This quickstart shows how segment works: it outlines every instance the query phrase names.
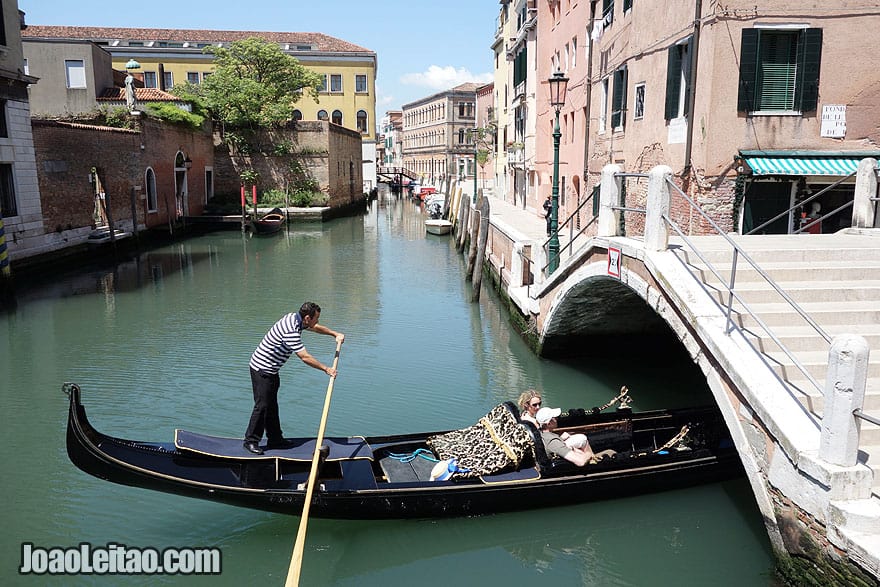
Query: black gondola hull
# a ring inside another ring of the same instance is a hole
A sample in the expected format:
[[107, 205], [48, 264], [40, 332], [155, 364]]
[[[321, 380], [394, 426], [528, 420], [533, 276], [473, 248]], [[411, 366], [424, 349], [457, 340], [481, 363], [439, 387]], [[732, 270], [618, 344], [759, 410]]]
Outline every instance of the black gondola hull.
[[[542, 471], [540, 478], [515, 482], [494, 482], [483, 480], [388, 482], [374, 460], [344, 461], [337, 463], [324, 463], [315, 487], [310, 513], [313, 517], [354, 519], [429, 518], [479, 515], [588, 502], [682, 488], [741, 476], [743, 472], [736, 450], [724, 438], [718, 446], [681, 453], [654, 454], [638, 453], [607, 466], [592, 465], [560, 472]], [[287, 463], [275, 459], [217, 458], [178, 449], [174, 444], [135, 442], [102, 435], [91, 426], [79, 398], [79, 389], [72, 390], [67, 433], [67, 449], [70, 460], [82, 470], [98, 478], [121, 484], [282, 514], [301, 515], [310, 463]], [[375, 455], [420, 444], [426, 433], [366, 438]], [[601, 418], [612, 419], [614, 415], [601, 414]]]

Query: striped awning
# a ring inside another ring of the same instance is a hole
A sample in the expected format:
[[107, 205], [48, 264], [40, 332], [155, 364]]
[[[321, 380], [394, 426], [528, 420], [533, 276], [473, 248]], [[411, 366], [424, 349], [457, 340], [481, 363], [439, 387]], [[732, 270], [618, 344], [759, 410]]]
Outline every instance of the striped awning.
[[755, 175], [820, 176], [847, 176], [856, 171], [861, 159], [844, 157], [836, 158], [824, 158], [812, 157], [808, 158], [788, 157], [756, 157], [746, 156], [744, 159]]

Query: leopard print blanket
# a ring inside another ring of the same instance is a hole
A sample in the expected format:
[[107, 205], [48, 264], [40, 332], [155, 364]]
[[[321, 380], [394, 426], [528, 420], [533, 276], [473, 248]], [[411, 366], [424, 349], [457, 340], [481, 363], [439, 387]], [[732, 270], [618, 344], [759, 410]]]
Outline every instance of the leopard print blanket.
[[429, 437], [427, 443], [441, 460], [455, 457], [459, 467], [468, 471], [455, 473], [454, 478], [465, 478], [486, 475], [511, 467], [517, 468], [527, 454], [533, 456], [533, 438], [505, 404], [501, 404], [494, 408], [476, 424], [467, 428]]

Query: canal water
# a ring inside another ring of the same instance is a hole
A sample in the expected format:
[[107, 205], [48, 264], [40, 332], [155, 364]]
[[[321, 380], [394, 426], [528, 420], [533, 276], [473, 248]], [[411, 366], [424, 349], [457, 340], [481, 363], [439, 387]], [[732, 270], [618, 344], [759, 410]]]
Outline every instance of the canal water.
[[[709, 402], [712, 398], [688, 361], [629, 361], [625, 352], [553, 361], [534, 356], [511, 325], [499, 299], [484, 286], [480, 302], [471, 303], [462, 260], [449, 238], [425, 235], [423, 211], [413, 202], [383, 193], [364, 215], [320, 224], [298, 224], [271, 238], [248, 238], [235, 231], [210, 234], [147, 252], [118, 266], [55, 273], [43, 283], [20, 285], [15, 304], [0, 314], [0, 375], [4, 421], [0, 457], [4, 505], [0, 535], [0, 584], [201, 585], [283, 584], [300, 519], [111, 484], [82, 473], [68, 461], [65, 450], [66, 398], [60, 391], [65, 380], [79, 383], [91, 422], [104, 433], [135, 439], [172, 441], [176, 427], [221, 436], [242, 437], [252, 405], [247, 361], [258, 341], [277, 318], [309, 299], [323, 306], [321, 322], [345, 334], [327, 427], [327, 435], [399, 433], [470, 426], [493, 406], [532, 386], [544, 390], [545, 405], [570, 407], [602, 405], [626, 383], [639, 409]], [[304, 586], [488, 585], [771, 585], [773, 564], [769, 543], [745, 479], [684, 490], [582, 505], [472, 518], [414, 521], [309, 521], [301, 582]], [[220, 577], [39, 577], [18, 575], [24, 542], [44, 547], [121, 544], [131, 547], [219, 547], [223, 553]], [[281, 416], [287, 436], [316, 434], [329, 378], [294, 359], [282, 372]], [[305, 333], [308, 351], [329, 364], [335, 347], [333, 338]]]

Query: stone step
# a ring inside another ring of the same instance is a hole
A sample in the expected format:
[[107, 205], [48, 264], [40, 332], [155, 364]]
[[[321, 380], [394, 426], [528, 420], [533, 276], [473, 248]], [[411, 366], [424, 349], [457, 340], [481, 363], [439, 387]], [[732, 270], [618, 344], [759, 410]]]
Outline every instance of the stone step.
[[[846, 325], [875, 324], [880, 331], [880, 304], [872, 300], [867, 301], [835, 302], [826, 302], [816, 303], [806, 302], [799, 305], [814, 321], [824, 328], [834, 325], [844, 326]], [[751, 304], [751, 308], [765, 324], [771, 327], [780, 326], [797, 326], [805, 323], [802, 317], [795, 312], [787, 302], [772, 302]], [[738, 325], [745, 327], [756, 326], [756, 321], [751, 315], [743, 311], [736, 311], [736, 303], [734, 313]]]
[[[781, 285], [788, 282], [810, 281], [829, 282], [845, 282], [857, 276], [859, 280], [871, 280], [880, 281], [880, 259], [872, 261], [820, 263], [816, 262], [800, 263], [775, 262], [758, 265], [771, 279]], [[711, 283], [720, 279], [715, 275], [716, 271], [726, 285], [730, 283], [731, 263], [712, 264], [713, 271], [700, 263], [695, 265], [693, 274], [704, 283]], [[738, 263], [735, 278], [736, 285], [744, 283], [766, 281], [763, 275], [748, 263]]]
[[[844, 245], [822, 248], [799, 246], [795, 243], [784, 243], [792, 246], [776, 248], [763, 241], [759, 248], [753, 248], [747, 243], [744, 249], [747, 255], [761, 266], [772, 263], [821, 263], [836, 262], [848, 264], [877, 260], [880, 244], [868, 247], [848, 247]], [[719, 241], [713, 242], [708, 237], [694, 241], [702, 256], [714, 265], [732, 262], [733, 254], [729, 244]], [[688, 262], [697, 265], [702, 264], [701, 258], [684, 245], [677, 254]], [[750, 264], [740, 256], [737, 264]]]
[[[799, 282], [789, 282], [780, 286], [787, 295], [797, 303], [868, 301], [874, 301], [880, 307], [880, 280], [866, 280], [865, 281], [832, 283], [803, 281]], [[765, 282], [755, 282], [736, 285], [735, 292], [747, 303], [768, 303], [785, 301], [778, 292]], [[728, 292], [717, 287], [712, 296], [720, 303], [726, 304], [728, 299]], [[707, 284], [711, 290], [712, 284]]]
[[[799, 326], [783, 326], [771, 327], [772, 334], [779, 340], [782, 345], [790, 351], [797, 353], [805, 351], [828, 351], [830, 344], [811, 325], [806, 324]], [[880, 349], [880, 325], [864, 323], [848, 325], [829, 325], [822, 328], [832, 339], [838, 335], [851, 334], [862, 336], [867, 342], [869, 349]], [[768, 352], [780, 350], [780, 346], [761, 328], [756, 326], [750, 329], [743, 329], [742, 333], [752, 344], [756, 349], [762, 352]]]
[[[827, 351], [807, 351], [794, 354], [803, 367], [822, 385], [827, 371], [828, 355]], [[780, 351], [772, 351], [765, 354], [772, 369], [782, 378], [796, 380], [804, 377], [798, 368], [791, 364], [787, 356]], [[870, 358], [867, 370], [867, 378], [880, 378], [880, 352], [873, 354]]]

